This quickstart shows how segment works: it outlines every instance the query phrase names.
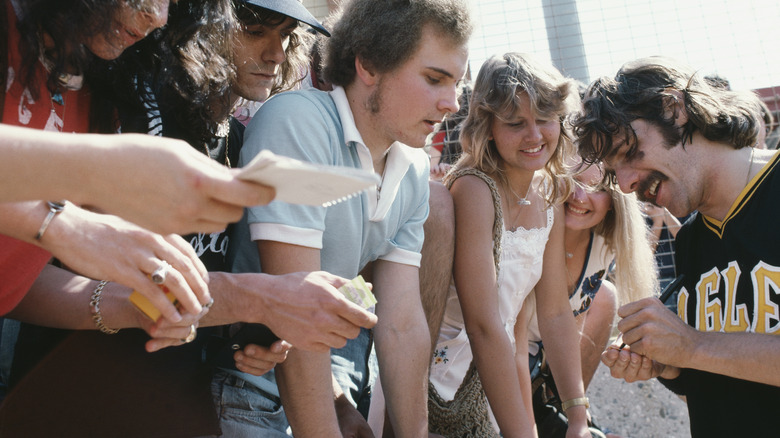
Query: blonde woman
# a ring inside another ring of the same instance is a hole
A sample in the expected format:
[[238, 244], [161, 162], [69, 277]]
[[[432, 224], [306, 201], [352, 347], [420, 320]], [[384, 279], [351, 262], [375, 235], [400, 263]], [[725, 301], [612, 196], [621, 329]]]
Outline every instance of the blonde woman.
[[552, 67], [523, 54], [509, 53], [486, 60], [475, 82], [468, 116], [460, 133], [464, 154], [446, 180], [455, 201], [456, 249], [453, 280], [431, 367], [429, 399], [430, 431], [447, 436], [535, 437], [528, 363], [514, 360], [516, 347], [527, 355], [527, 339], [515, 342], [514, 331], [515, 321], [526, 297], [535, 288], [538, 294], [537, 307], [542, 335], [547, 340], [550, 362], [562, 395], [567, 402], [570, 426], [566, 437], [589, 437], [576, 325], [569, 306], [565, 279], [563, 203], [572, 188], [565, 164], [575, 148], [564, 128], [564, 119], [579, 103], [575, 85]]
[[[612, 184], [606, 184], [602, 168], [598, 165], [583, 166], [575, 176], [575, 188], [564, 204], [565, 216], [564, 242], [566, 259], [566, 275], [571, 309], [577, 320], [578, 327], [581, 333], [580, 342], [583, 384], [586, 391], [599, 364], [601, 354], [607, 346], [618, 306], [650, 296], [659, 289], [652, 247], [640, 203], [634, 194], [625, 194]], [[539, 353], [541, 338], [536, 313], [530, 312], [528, 327], [529, 351], [533, 364]], [[537, 418], [540, 436], [552, 436], [554, 427], [549, 421], [545, 425]], [[534, 398], [537, 416], [541, 413], [540, 399]], [[529, 304], [534, 298], [533, 294], [528, 298]], [[519, 327], [517, 336], [523, 333]]]

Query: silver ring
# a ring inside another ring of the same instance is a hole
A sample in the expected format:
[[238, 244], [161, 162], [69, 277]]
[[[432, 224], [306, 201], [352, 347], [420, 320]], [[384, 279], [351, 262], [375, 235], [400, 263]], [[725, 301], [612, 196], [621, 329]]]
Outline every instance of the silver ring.
[[151, 275], [151, 278], [154, 283], [160, 285], [164, 283], [166, 279], [169, 270], [170, 270], [171, 266], [169, 263], [163, 260], [159, 266], [155, 269]]
[[194, 325], [190, 325], [190, 331], [187, 337], [183, 339], [181, 339], [182, 342], [186, 344], [190, 343], [195, 340], [195, 339], [197, 335], [197, 331]]
[[204, 309], [209, 309], [213, 306], [214, 302], [213, 296], [209, 302], [204, 305], [203, 306]]

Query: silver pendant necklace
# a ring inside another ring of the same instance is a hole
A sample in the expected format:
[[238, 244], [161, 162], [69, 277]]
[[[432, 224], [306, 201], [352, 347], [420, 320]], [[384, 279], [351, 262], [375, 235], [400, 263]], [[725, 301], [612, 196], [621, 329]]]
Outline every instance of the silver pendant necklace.
[[526, 206], [531, 205], [531, 201], [527, 198], [530, 193], [533, 182], [532, 180], [529, 184], [528, 188], [524, 197], [520, 197], [508, 183], [509, 189], [514, 196], [516, 200], [516, 204], [522, 206]]

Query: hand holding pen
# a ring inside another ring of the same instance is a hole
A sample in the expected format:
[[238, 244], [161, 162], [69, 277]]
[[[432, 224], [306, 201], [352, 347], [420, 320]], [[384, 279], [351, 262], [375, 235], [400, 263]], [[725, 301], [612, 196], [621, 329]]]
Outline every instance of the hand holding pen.
[[[659, 298], [662, 304], [666, 305], [666, 301], [681, 288], [683, 279], [684, 279], [684, 273], [678, 276], [664, 288]], [[627, 345], [624, 341], [617, 350], [623, 350]]]

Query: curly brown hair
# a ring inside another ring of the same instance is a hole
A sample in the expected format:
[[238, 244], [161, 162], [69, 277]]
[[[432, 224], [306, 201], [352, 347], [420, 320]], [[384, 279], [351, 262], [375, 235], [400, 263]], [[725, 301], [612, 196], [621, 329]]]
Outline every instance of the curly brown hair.
[[[733, 91], [713, 84], [689, 66], [669, 58], [659, 57], [648, 57], [629, 62], [623, 65], [614, 78], [602, 77], [593, 82], [585, 93], [582, 110], [573, 121], [574, 131], [578, 139], [580, 154], [586, 162], [598, 162], [614, 153], [617, 145], [627, 144], [629, 148], [628, 155], [637, 148], [636, 135], [631, 125], [634, 120], [642, 119], [658, 128], [667, 144], [686, 146], [694, 132], [699, 132], [710, 141], [727, 143], [736, 149], [754, 145], [760, 129], [760, 100], [750, 92]], [[670, 106], [678, 102], [680, 95], [689, 120], [680, 128], [676, 126], [674, 111], [669, 111]]]

